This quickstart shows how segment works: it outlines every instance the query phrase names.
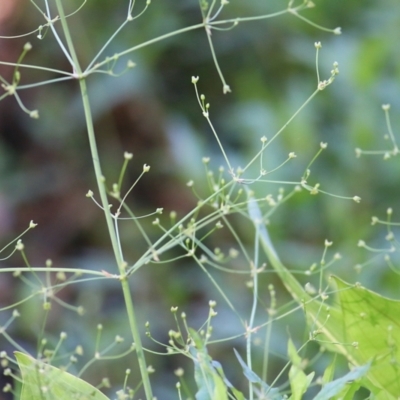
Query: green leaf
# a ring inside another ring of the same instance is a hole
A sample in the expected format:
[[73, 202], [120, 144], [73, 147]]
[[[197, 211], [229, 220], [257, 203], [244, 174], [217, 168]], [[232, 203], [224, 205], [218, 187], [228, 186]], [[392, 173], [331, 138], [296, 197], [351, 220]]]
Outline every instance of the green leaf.
[[213, 360], [212, 363], [213, 367], [217, 370], [219, 374], [222, 378], [225, 384], [233, 394], [235, 396], [236, 400], [245, 400], [245, 398], [243, 394], [233, 386], [225, 376], [221, 365], [218, 361]]
[[335, 397], [335, 400], [353, 400], [354, 398], [355, 393], [359, 390], [362, 385], [361, 385], [360, 381], [355, 381], [346, 386], [343, 391], [339, 393], [339, 395]]
[[244, 374], [249, 381], [260, 385], [262, 390], [265, 395], [267, 395], [269, 400], [282, 400], [283, 398], [279, 393], [278, 389], [271, 387], [267, 384], [255, 373], [251, 370], [241, 357], [239, 353], [234, 349], [235, 354], [238, 360], [242, 367]]
[[[361, 379], [356, 380], [358, 381], [348, 382], [345, 386], [338, 394], [333, 397], [333, 399], [338, 400], [354, 400], [354, 394], [359, 390], [362, 385]], [[325, 370], [322, 378], [323, 386], [328, 384], [333, 381], [336, 364], [337, 357], [336, 353], [332, 361]]]
[[325, 385], [313, 400], [326, 400], [330, 399], [343, 391], [343, 390], [349, 382], [356, 380], [360, 378], [366, 374], [370, 368], [370, 363], [365, 365], [354, 369], [342, 377], [331, 382]]
[[236, 400], [245, 400], [245, 398], [243, 394], [243, 393], [236, 389], [237, 388], [232, 387], [231, 390], [233, 394], [234, 395]]
[[109, 399], [96, 388], [79, 378], [67, 372], [43, 362], [21, 352], [14, 352], [21, 372], [23, 382], [20, 400], [107, 400]]
[[334, 276], [333, 278], [339, 290], [338, 303], [341, 308], [342, 314], [341, 321], [343, 329], [343, 341], [349, 343], [353, 343], [355, 347], [351, 346], [348, 351], [358, 365], [369, 360], [374, 360], [367, 376], [373, 385], [392, 395], [397, 399], [400, 392], [400, 357], [398, 352], [400, 348], [400, 302], [386, 298], [358, 284], [351, 285]]
[[212, 399], [215, 399], [228, 400], [228, 393], [227, 388], [222, 379], [217, 373], [213, 373], [213, 378], [215, 387], [214, 392]]
[[335, 354], [333, 359], [332, 361], [325, 370], [323, 375], [322, 380], [324, 384], [331, 382], [333, 380], [334, 376], [335, 369], [336, 365], [336, 361], [337, 355]]
[[209, 355], [201, 337], [194, 329], [189, 328], [189, 332], [194, 344], [188, 349], [193, 357], [195, 368], [195, 379], [198, 389], [196, 395], [196, 400], [212, 400], [217, 399], [224, 400], [228, 400], [228, 389], [225, 381], [218, 371], [218, 370], [222, 371], [221, 365], [213, 360]]
[[308, 375], [305, 374], [301, 366], [302, 362], [301, 358], [298, 354], [296, 349], [291, 339], [289, 339], [288, 346], [288, 354], [291, 361], [292, 365], [289, 371], [289, 380], [291, 388], [292, 393], [291, 400], [301, 400], [304, 394], [307, 390], [314, 376], [314, 372]]
[[397, 399], [400, 392], [400, 358], [398, 352], [400, 348], [400, 302], [383, 297], [359, 285], [351, 285], [337, 278], [333, 277], [339, 290], [333, 307], [320, 300], [310, 296], [286, 267], [281, 262], [275, 250], [263, 221], [261, 211], [257, 203], [248, 191], [249, 198], [248, 207], [249, 215], [258, 233], [263, 248], [272, 266], [293, 298], [303, 306], [310, 328], [311, 338], [320, 340], [328, 350], [338, 352], [344, 355], [353, 366], [362, 366], [373, 360], [371, 367], [366, 374], [365, 382], [368, 389], [374, 393], [377, 399]]

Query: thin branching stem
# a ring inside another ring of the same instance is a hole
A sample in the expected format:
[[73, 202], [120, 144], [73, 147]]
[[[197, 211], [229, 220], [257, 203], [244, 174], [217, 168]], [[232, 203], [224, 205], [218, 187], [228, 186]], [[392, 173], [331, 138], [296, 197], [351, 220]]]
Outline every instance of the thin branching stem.
[[[122, 277], [124, 270], [124, 262], [121, 256], [120, 249], [109, 206], [106, 190], [104, 185], [103, 178], [97, 146], [92, 115], [88, 93], [85, 78], [79, 80], [85, 116], [92, 159], [96, 178], [110, 238], [117, 266]], [[135, 311], [129, 285], [128, 278], [121, 278], [121, 284], [129, 321], [129, 325], [136, 348], [136, 352], [143, 382], [143, 384], [147, 400], [153, 400], [152, 390], [148, 373]], [[74, 68], [78, 76], [82, 76], [80, 65], [74, 47], [65, 16], [61, 0], [56, 0], [57, 9], [59, 13], [65, 37], [73, 60]]]

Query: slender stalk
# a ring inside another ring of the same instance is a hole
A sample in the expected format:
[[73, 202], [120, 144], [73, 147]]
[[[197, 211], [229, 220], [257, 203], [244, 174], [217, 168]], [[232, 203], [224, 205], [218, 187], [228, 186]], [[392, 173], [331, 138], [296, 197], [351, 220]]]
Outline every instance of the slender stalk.
[[[252, 335], [252, 331], [254, 327], [255, 316], [257, 308], [258, 294], [258, 273], [259, 251], [259, 225], [263, 221], [256, 221], [255, 226], [256, 230], [255, 239], [254, 258], [254, 262], [252, 266], [253, 270], [253, 301], [250, 319], [248, 325], [247, 338], [246, 342], [247, 363], [248, 367], [252, 370], [252, 358], [251, 349]], [[253, 386], [251, 381], [249, 381], [249, 400], [253, 400], [254, 396], [253, 390]]]
[[36, 65], [32, 65], [20, 63], [1, 61], [0, 60], [0, 65], [11, 66], [20, 68], [24, 68], [37, 70], [50, 72], [63, 75], [71, 76], [73, 75], [72, 73], [61, 70], [45, 67]]
[[[82, 71], [74, 47], [62, 5], [61, 0], [56, 0], [57, 9], [60, 17], [62, 26], [69, 50], [74, 63], [75, 73], [80, 77], [79, 81], [85, 117], [90, 148], [97, 183], [104, 212], [110, 238], [115, 259], [121, 276], [125, 276], [124, 265], [124, 261], [121, 254], [118, 241], [109, 207], [107, 195], [104, 183], [97, 146], [90, 103], [86, 84], [86, 80], [82, 75]], [[121, 284], [131, 332], [136, 348], [136, 352], [144, 388], [147, 400], [152, 400], [153, 396], [142, 345], [129, 285], [128, 281], [125, 277], [121, 279]]]
[[[118, 53], [116, 53], [116, 56], [119, 57], [123, 56], [145, 47], [149, 45], [166, 39], [186, 32], [198, 29], [204, 27], [204, 23], [201, 23], [194, 25], [177, 30], [157, 37], [147, 41], [128, 49]], [[109, 60], [105, 60], [100, 62], [96, 64], [91, 68], [87, 68], [84, 73], [88, 75], [95, 70], [101, 67], [109, 62]]]
[[[125, 275], [124, 266], [124, 261], [121, 255], [119, 246], [111, 215], [106, 191], [104, 185], [103, 179], [94, 130], [92, 117], [85, 79], [80, 79], [80, 86], [83, 103], [88, 134], [93, 163], [94, 168], [102, 205], [104, 210], [105, 216], [115, 258], [121, 276]], [[153, 399], [151, 387], [139, 331], [128, 281], [125, 277], [121, 281], [125, 304], [128, 315], [129, 324], [135, 345], [144, 388], [148, 400]]]

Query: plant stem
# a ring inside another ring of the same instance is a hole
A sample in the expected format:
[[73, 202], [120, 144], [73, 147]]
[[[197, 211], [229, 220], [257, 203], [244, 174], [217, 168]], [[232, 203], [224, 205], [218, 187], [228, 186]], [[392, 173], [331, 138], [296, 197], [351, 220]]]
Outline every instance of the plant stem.
[[[82, 71], [74, 47], [62, 5], [61, 0], [56, 0], [57, 9], [60, 17], [62, 26], [69, 50], [74, 63], [75, 74], [80, 77], [79, 81], [90, 148], [95, 174], [100, 196], [114, 255], [121, 277], [125, 276], [124, 261], [121, 253], [110, 210], [102, 172], [100, 162], [97, 146], [90, 103], [86, 84], [86, 80], [82, 75]], [[121, 282], [130, 328], [135, 345], [140, 370], [146, 397], [147, 400], [152, 400], [153, 396], [142, 345], [129, 285], [128, 279], [124, 277]]]
[[[110, 238], [116, 262], [121, 276], [125, 276], [124, 265], [124, 261], [120, 252], [118, 242], [111, 215], [106, 191], [104, 185], [100, 162], [99, 158], [94, 130], [92, 117], [85, 79], [81, 79], [80, 84], [88, 135], [94, 168], [102, 205], [104, 211]], [[128, 280], [124, 277], [121, 281], [125, 304], [128, 315], [129, 324], [133, 339], [136, 347], [136, 351], [147, 400], [153, 399], [150, 381], [148, 375], [146, 363], [135, 313]]]

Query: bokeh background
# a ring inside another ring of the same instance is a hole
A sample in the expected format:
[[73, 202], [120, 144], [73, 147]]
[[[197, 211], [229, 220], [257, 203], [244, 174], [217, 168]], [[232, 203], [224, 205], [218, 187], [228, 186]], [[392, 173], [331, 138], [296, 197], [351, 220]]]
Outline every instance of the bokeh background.
[[[292, 150], [298, 157], [273, 176], [277, 179], [298, 180], [323, 141], [329, 146], [312, 167], [311, 183], [321, 183], [321, 188], [336, 194], [362, 197], [361, 204], [321, 195], [311, 196], [303, 191], [274, 213], [269, 226], [276, 247], [289, 267], [301, 271], [320, 259], [325, 238], [333, 241], [332, 252], [341, 252], [342, 258], [331, 271], [349, 282], [360, 281], [366, 286], [394, 298], [400, 298], [399, 279], [380, 258], [358, 271], [355, 267], [373, 256], [356, 245], [360, 239], [377, 248], [388, 247], [384, 230], [370, 225], [372, 215], [385, 219], [387, 207], [393, 207], [395, 221], [398, 209], [400, 166], [395, 158], [383, 161], [382, 157], [355, 157], [355, 148], [382, 149], [391, 147], [384, 139], [387, 129], [381, 104], [391, 103], [391, 123], [396, 134], [400, 128], [400, 29], [400, 2], [393, 0], [315, 1], [316, 7], [303, 12], [303, 16], [327, 28], [342, 27], [343, 34], [338, 36], [319, 30], [290, 15], [240, 25], [226, 32], [212, 32], [220, 67], [233, 92], [224, 96], [204, 31], [198, 30], [164, 40], [128, 56], [138, 66], [117, 79], [100, 74], [89, 77], [89, 91], [104, 174], [110, 184], [118, 178], [125, 150], [134, 154], [125, 183], [133, 183], [146, 162], [152, 169], [139, 183], [127, 201], [137, 215], [143, 215], [163, 206], [166, 217], [172, 209], [182, 216], [198, 202], [185, 183], [192, 179], [201, 193], [207, 192], [202, 156], [211, 157], [211, 166], [217, 168], [225, 162], [198, 105], [190, 77], [200, 76], [199, 87], [211, 105], [211, 118], [234, 166], [244, 166], [260, 148], [260, 137], [272, 138], [317, 87], [314, 43], [321, 40], [320, 71], [322, 79], [328, 78], [334, 61], [339, 63], [340, 74], [333, 85], [318, 95], [285, 130], [264, 155], [265, 165], [269, 170], [280, 164]], [[39, 109], [41, 119], [31, 120], [10, 96], [0, 102], [0, 242], [6, 244], [27, 227], [31, 219], [40, 225], [23, 239], [31, 265], [44, 266], [46, 259], [53, 259], [53, 266], [113, 271], [114, 265], [102, 212], [84, 196], [90, 188], [97, 193], [77, 83], [69, 81], [19, 92], [28, 109]], [[169, 307], [176, 306], [187, 313], [191, 326], [200, 327], [208, 315], [208, 301], [213, 298], [220, 306], [215, 324], [216, 338], [240, 333], [240, 325], [202, 271], [190, 261], [143, 267], [131, 280], [132, 291], [142, 327], [149, 320], [153, 336], [166, 343], [169, 329], [176, 328]], [[129, 335], [119, 285], [106, 280], [70, 286], [59, 294], [66, 302], [84, 306], [88, 313], [79, 320], [74, 312], [55, 306], [47, 323], [48, 337], [56, 340], [61, 330], [69, 333], [69, 349], [81, 343], [89, 360], [98, 322], [104, 324], [104, 347], [118, 334], [125, 337], [129, 347]], [[166, 0], [152, 4], [144, 15], [127, 26], [108, 47], [107, 56], [171, 31], [202, 21], [197, 0]], [[83, 66], [87, 64], [125, 18], [128, 1], [90, 1], [69, 22]], [[23, 62], [69, 71], [69, 66], [49, 31], [42, 41], [32, 36], [0, 40], [0, 60], [14, 62], [28, 39], [34, 47]], [[0, 36], [16, 36], [36, 29], [44, 20], [28, 0], [2, 0], [0, 4]], [[159, 399], [176, 399], [174, 370], [183, 365], [191, 385], [191, 364], [183, 358], [147, 356], [155, 369], [154, 390]], [[14, 339], [35, 355], [36, 338], [42, 319], [41, 300], [19, 306], [22, 317], [8, 329]], [[271, 346], [274, 354], [269, 374], [270, 382], [284, 365], [287, 331], [301, 344], [304, 329], [297, 328], [301, 315], [275, 328]], [[267, 14], [287, 7], [286, 1], [232, 0], [222, 15], [226, 18]], [[215, 277], [243, 316], [249, 315], [251, 295], [243, 279], [215, 273]], [[210, 348], [213, 358], [222, 362], [230, 379], [239, 387], [245, 383], [231, 348], [243, 349], [244, 338]], [[108, 375], [113, 385], [121, 382], [126, 366], [139, 373], [129, 358], [113, 363], [100, 363], [84, 376], [93, 383]], [[120, 232], [127, 260], [134, 262], [147, 248], [133, 224], [123, 224]], [[28, 286], [3, 273], [0, 280], [0, 304], [2, 308], [30, 292]], [[262, 277], [261, 299], [268, 305], [267, 285], [274, 282], [281, 303], [289, 299], [273, 274]], [[21, 68], [23, 85], [57, 77], [53, 74]], [[232, 237], [222, 234], [210, 240], [209, 246], [231, 247]], [[247, 246], [252, 246], [251, 228], [234, 219]], [[258, 185], [259, 195], [276, 194], [280, 186]], [[19, 255], [1, 263], [3, 268], [23, 265]], [[0, 64], [0, 74], [10, 82], [13, 69]], [[143, 223], [152, 238], [158, 234], [150, 219]], [[13, 347], [1, 338], [1, 346], [11, 352]], [[116, 70], [122, 70], [128, 58], [121, 58]], [[146, 347], [161, 350], [150, 341], [143, 339]], [[2, 312], [1, 322], [8, 320], [9, 312]], [[137, 13], [144, 5], [144, 1], [137, 1]]]

